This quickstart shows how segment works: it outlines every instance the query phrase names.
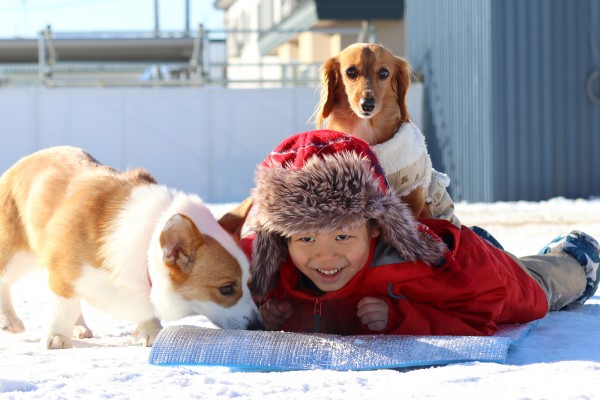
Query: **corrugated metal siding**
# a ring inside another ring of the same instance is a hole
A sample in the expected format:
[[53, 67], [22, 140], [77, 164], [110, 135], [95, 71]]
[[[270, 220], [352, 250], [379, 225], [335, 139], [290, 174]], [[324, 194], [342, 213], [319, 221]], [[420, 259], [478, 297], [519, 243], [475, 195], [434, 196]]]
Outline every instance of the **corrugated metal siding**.
[[489, 1], [469, 0], [441, 1], [433, 0], [407, 1], [406, 10], [407, 38], [407, 56], [415, 71], [423, 75], [428, 111], [425, 132], [429, 148], [435, 168], [448, 174], [451, 179], [451, 194], [455, 200], [478, 198], [482, 200], [492, 198], [490, 177], [491, 172], [491, 114], [489, 98], [491, 81], [490, 28], [490, 5]]
[[538, 200], [558, 196], [573, 198], [600, 195], [600, 160], [598, 156], [600, 132], [600, 107], [592, 105], [586, 94], [586, 78], [596, 68], [600, 68], [600, 60], [594, 60], [590, 30], [595, 34], [595, 39], [600, 47], [600, 4], [597, 0], [572, 2], [561, 0], [507, 0], [492, 2], [493, 28], [492, 74], [493, 78], [494, 106], [493, 138], [495, 146], [505, 150], [495, 154], [494, 168], [496, 180], [495, 199], [506, 200]]
[[428, 143], [439, 148], [431, 150], [434, 165], [449, 174], [452, 180], [451, 192], [455, 200], [482, 201], [509, 200], [539, 200], [557, 196], [574, 197], [600, 196], [600, 107], [589, 100], [586, 93], [586, 79], [600, 64], [595, 55], [591, 36], [600, 47], [600, 2], [596, 0], [567, 1], [563, 0], [464, 0], [449, 2], [421, 0], [407, 2], [407, 23], [408, 57], [416, 70], [423, 73], [429, 106]]

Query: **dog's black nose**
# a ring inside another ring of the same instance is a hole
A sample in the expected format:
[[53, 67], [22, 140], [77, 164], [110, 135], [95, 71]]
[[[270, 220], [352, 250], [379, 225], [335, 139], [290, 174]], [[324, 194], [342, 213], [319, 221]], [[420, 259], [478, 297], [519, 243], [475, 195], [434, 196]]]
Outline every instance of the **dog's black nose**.
[[256, 320], [251, 321], [247, 328], [247, 330], [253, 330], [251, 331], [258, 330], [264, 330], [264, 326], [262, 322], [258, 319]]
[[375, 99], [371, 97], [366, 97], [368, 98], [361, 98], [360, 103], [360, 105], [363, 111], [367, 112], [371, 112], [374, 110], [375, 106]]

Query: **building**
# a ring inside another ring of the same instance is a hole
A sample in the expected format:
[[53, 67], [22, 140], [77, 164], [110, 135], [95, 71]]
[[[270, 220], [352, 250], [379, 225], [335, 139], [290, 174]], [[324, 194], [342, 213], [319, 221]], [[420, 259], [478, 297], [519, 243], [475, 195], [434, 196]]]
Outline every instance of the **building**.
[[524, 200], [537, 201], [559, 196], [570, 198], [600, 196], [600, 25], [600, 2], [596, 0], [565, 1], [561, 0], [455, 0], [448, 2], [433, 0], [408, 1], [406, 16], [407, 24], [407, 56], [413, 67], [422, 77], [425, 90], [426, 132], [434, 166], [452, 177], [451, 192], [453, 199], [484, 202]]
[[369, 41], [383, 44], [396, 54], [401, 55], [405, 54], [404, 25], [404, 0], [347, 0], [342, 3], [332, 0], [215, 0], [215, 6], [225, 11], [225, 27], [228, 32], [227, 37], [228, 79], [232, 86], [254, 85], [248, 81], [251, 76], [263, 87], [272, 87], [305, 81], [312, 84], [318, 80], [318, 69], [324, 61], [350, 44], [359, 41]]
[[216, 0], [213, 5], [225, 11], [225, 30], [196, 29], [177, 32], [100, 32], [71, 34], [51, 31], [51, 26], [41, 30], [38, 39], [0, 39], [0, 86], [17, 86], [40, 84], [51, 86], [119, 86], [151, 84], [178, 85], [218, 84], [233, 88], [259, 88], [297, 86], [316, 86], [318, 82], [318, 69], [325, 60], [351, 43], [365, 41], [382, 43], [396, 54], [403, 55], [405, 51], [404, 28], [404, 0], [345, 1], [342, 8], [337, 0]]

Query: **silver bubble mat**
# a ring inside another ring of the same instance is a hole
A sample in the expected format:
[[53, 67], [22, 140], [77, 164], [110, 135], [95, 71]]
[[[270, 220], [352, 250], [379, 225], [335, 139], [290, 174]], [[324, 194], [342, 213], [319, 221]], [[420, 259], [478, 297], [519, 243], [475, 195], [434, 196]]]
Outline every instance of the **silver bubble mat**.
[[149, 363], [154, 365], [169, 366], [195, 365], [200, 366], [224, 366], [236, 371], [281, 371], [322, 369], [345, 370], [401, 369], [477, 361], [503, 363], [511, 345], [516, 345], [529, 331], [535, 323], [503, 326], [494, 336], [410, 336], [385, 335], [346, 336], [268, 331], [222, 330], [187, 325], [166, 327], [159, 333], [150, 352]]

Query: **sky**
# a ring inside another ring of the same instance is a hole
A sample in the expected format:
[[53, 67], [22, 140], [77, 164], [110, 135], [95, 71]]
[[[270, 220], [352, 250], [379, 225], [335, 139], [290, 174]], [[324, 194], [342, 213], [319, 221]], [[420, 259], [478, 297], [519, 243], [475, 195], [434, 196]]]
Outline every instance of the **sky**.
[[[156, 0], [0, 0], [0, 39], [17, 38], [33, 38], [49, 24], [54, 32], [77, 32], [154, 31], [155, 24], [154, 5]], [[213, 8], [214, 0], [189, 0], [190, 8], [190, 29], [194, 30], [202, 23], [206, 29], [222, 29], [223, 11]], [[157, 0], [159, 5], [159, 31], [164, 32], [185, 31], [185, 0]]]

